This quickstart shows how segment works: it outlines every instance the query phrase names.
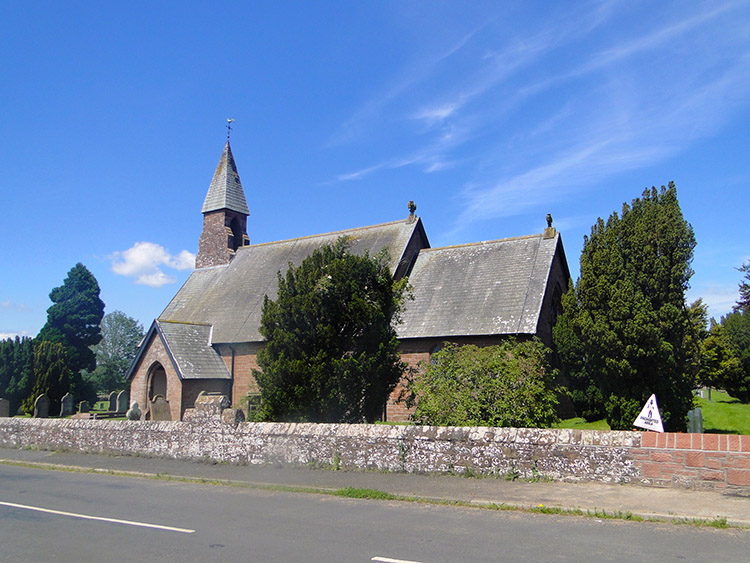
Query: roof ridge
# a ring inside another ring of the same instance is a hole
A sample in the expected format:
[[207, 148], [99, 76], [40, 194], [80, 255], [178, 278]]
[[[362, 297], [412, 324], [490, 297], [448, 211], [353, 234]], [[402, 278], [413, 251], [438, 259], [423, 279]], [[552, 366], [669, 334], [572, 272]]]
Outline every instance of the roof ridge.
[[323, 233], [319, 233], [311, 235], [307, 235], [299, 237], [295, 237], [274, 241], [265, 242], [248, 245], [242, 247], [238, 247], [237, 252], [248, 248], [273, 245], [278, 244], [294, 242], [328, 236], [335, 235], [344, 235], [347, 233], [355, 231], [362, 231], [399, 224], [406, 224], [417, 225], [419, 221], [415, 221], [412, 223], [408, 223], [403, 219], [399, 220], [361, 227], [356, 227]]
[[419, 252], [428, 252], [451, 249], [466, 247], [488, 245], [503, 242], [508, 242], [518, 240], [540, 238], [544, 235], [541, 233], [537, 234], [527, 235], [513, 237], [509, 237], [498, 239], [468, 243], [464, 243], [439, 247], [434, 247], [422, 249]]
[[169, 324], [192, 325], [195, 326], [205, 326], [209, 327], [214, 326], [210, 323], [209, 323], [181, 321], [158, 318], [156, 320], [158, 323]]

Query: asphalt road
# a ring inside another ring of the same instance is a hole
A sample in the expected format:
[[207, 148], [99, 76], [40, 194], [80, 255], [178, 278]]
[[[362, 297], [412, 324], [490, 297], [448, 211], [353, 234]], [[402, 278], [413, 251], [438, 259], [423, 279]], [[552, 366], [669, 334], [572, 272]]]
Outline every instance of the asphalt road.
[[720, 530], [668, 524], [627, 522], [537, 514], [515, 513], [401, 502], [347, 499], [322, 495], [279, 492], [123, 477], [103, 474], [83, 474], [0, 465], [0, 561], [174, 561], [329, 562], [405, 561], [425, 563], [483, 561], [746, 561], [750, 552], [750, 533], [745, 530]]

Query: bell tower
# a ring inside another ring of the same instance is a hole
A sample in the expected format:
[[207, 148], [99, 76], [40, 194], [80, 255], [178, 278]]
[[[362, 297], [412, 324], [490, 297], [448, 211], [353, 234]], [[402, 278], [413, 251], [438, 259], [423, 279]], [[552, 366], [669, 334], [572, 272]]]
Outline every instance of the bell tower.
[[213, 266], [228, 264], [234, 256], [237, 248], [248, 245], [247, 222], [249, 211], [228, 138], [202, 207], [203, 219], [203, 230], [200, 237], [198, 254], [196, 260], [196, 269]]

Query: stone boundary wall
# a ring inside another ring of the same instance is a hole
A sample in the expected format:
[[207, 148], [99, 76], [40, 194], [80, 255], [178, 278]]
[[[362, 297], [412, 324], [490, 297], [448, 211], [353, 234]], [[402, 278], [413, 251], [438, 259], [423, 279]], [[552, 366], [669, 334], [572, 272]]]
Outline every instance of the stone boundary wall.
[[235, 409], [223, 409], [214, 405], [211, 410], [190, 409], [182, 422], [0, 418], [0, 447], [49, 449], [200, 460], [205, 459], [243, 464], [284, 464], [424, 473], [456, 472], [524, 478], [546, 477], [562, 481], [591, 481], [720, 490], [750, 496], [750, 436], [739, 436], [601, 431], [586, 430], [286, 423], [246, 423]]

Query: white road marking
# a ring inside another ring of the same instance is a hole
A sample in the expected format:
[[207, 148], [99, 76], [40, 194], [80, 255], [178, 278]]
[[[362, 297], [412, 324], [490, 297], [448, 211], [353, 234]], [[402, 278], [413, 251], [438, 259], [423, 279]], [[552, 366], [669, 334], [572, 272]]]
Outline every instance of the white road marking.
[[100, 521], [119, 524], [150, 528], [183, 533], [194, 533], [194, 530], [147, 523], [117, 519], [87, 515], [83, 514], [73, 513], [38, 507], [0, 501], [0, 505], [58, 515], [90, 520]]
[[375, 561], [385, 563], [419, 563], [421, 562], [413, 561], [403, 560], [391, 558], [388, 558], [376, 556], [371, 559], [371, 561]]

